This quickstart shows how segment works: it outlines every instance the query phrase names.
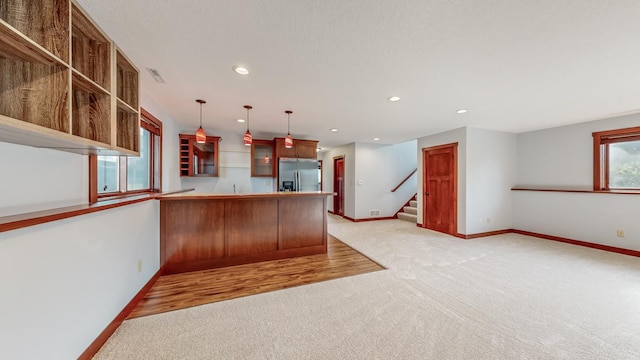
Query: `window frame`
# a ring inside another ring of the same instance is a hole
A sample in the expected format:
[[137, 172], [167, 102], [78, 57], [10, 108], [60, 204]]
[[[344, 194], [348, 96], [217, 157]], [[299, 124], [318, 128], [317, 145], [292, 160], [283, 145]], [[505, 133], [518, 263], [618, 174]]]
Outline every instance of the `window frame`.
[[592, 133], [593, 139], [593, 187], [594, 191], [611, 191], [628, 190], [635, 191], [640, 189], [611, 189], [609, 179], [609, 144], [619, 143], [640, 140], [640, 126], [605, 131], [595, 132]]
[[[108, 193], [100, 194], [98, 190], [98, 155], [93, 154], [89, 156], [89, 203], [93, 204], [100, 201], [120, 198], [144, 194], [152, 194], [162, 192], [162, 122], [143, 108], [140, 108], [140, 127], [150, 132], [151, 135], [155, 135], [158, 137], [150, 136], [149, 142], [149, 148], [152, 150], [157, 147], [158, 151], [151, 151], [149, 155], [150, 171], [149, 188], [147, 189], [128, 191], [117, 191]], [[121, 160], [125, 159], [125, 161], [119, 161], [119, 185], [127, 184], [127, 156], [120, 156]]]

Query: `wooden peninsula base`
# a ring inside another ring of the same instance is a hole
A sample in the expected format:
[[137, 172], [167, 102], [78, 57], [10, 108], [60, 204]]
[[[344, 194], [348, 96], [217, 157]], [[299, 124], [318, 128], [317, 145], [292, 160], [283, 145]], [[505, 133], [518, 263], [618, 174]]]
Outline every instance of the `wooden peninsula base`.
[[177, 273], [256, 262], [323, 253], [327, 253], [327, 197], [333, 193], [313, 192], [308, 193], [292, 192], [280, 192], [264, 194], [230, 194], [224, 195], [202, 194], [178, 194], [159, 197], [160, 203], [160, 262], [165, 274]]

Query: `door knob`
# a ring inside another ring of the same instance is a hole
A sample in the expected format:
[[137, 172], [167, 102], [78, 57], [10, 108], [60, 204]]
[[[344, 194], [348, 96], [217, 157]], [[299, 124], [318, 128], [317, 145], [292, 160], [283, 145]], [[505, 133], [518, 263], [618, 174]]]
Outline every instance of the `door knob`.
[[429, 192], [425, 192], [425, 195], [428, 196], [431, 194]]

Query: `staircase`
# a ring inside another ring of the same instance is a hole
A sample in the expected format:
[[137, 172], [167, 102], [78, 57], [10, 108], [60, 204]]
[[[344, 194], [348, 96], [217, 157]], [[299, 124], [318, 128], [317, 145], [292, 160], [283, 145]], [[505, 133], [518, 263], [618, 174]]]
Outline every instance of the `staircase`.
[[412, 199], [410, 199], [396, 215], [398, 219], [408, 221], [413, 223], [417, 223], [417, 204], [416, 195], [414, 195]]

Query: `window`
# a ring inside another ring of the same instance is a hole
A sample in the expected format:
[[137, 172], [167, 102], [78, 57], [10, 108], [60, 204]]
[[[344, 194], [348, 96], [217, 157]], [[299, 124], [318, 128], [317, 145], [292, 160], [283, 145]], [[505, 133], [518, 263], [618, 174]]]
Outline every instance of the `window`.
[[161, 188], [161, 144], [162, 126], [161, 122], [143, 109], [140, 121], [140, 157], [124, 156], [110, 156], [94, 155], [90, 156], [90, 202], [93, 203], [101, 199], [118, 196], [151, 192], [159, 192]]
[[594, 190], [640, 190], [640, 127], [634, 127], [593, 133], [594, 143]]

